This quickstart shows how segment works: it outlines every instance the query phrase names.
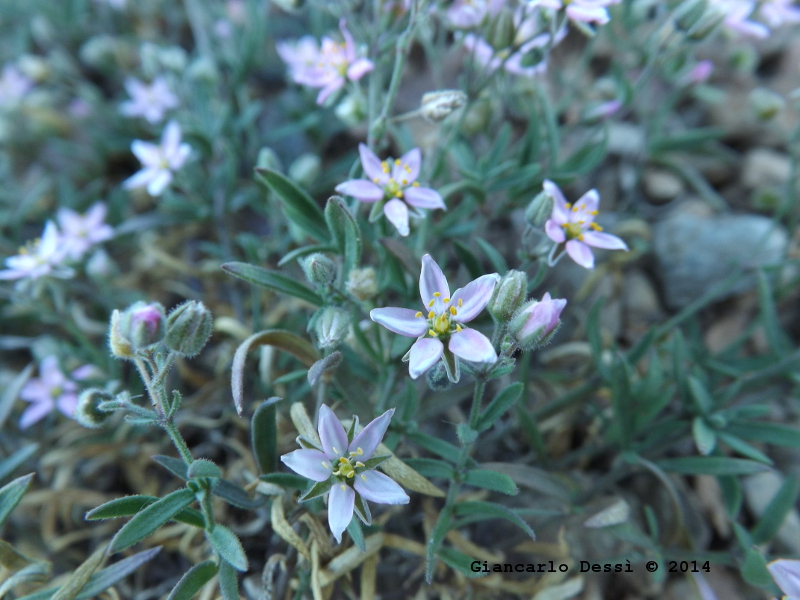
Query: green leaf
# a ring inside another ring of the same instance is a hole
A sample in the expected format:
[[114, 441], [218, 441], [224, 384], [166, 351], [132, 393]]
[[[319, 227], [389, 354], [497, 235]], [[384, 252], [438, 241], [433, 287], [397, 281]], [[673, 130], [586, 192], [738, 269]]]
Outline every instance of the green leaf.
[[269, 270], [259, 266], [241, 262], [229, 262], [221, 265], [222, 270], [252, 284], [278, 292], [293, 296], [317, 306], [323, 306], [323, 299], [315, 292], [306, 286], [289, 277], [278, 272]]
[[278, 261], [277, 266], [281, 267], [309, 254], [316, 253], [332, 253], [336, 251], [336, 247], [325, 244], [318, 244], [316, 245], [306, 246], [294, 249], [286, 254]]
[[0, 539], [0, 566], [12, 572], [18, 571], [28, 566], [34, 562], [32, 561], [18, 552], [8, 543]]
[[[135, 515], [158, 500], [156, 496], [134, 495], [112, 500], [88, 512], [85, 516], [85, 520], [101, 520]], [[203, 529], [205, 525], [203, 514], [193, 508], [184, 508], [174, 516], [172, 520]]]
[[108, 553], [111, 554], [125, 549], [147, 537], [168, 521], [173, 519], [179, 512], [193, 502], [195, 498], [194, 492], [186, 488], [182, 488], [171, 493], [155, 502], [137, 514], [119, 530], [110, 543]]
[[717, 439], [716, 432], [707, 424], [702, 416], [697, 416], [693, 419], [692, 426], [692, 430], [695, 443], [699, 453], [707, 457], [715, 448]]
[[435, 477], [447, 479], [451, 479], [454, 474], [453, 466], [441, 460], [426, 458], [409, 458], [402, 461], [425, 477]]
[[221, 560], [219, 567], [219, 587], [223, 600], [239, 600], [238, 583], [237, 575], [235, 570], [229, 562], [225, 560]]
[[445, 506], [440, 513], [436, 523], [430, 534], [426, 547], [426, 581], [430, 584], [433, 579], [433, 575], [436, 564], [436, 559], [445, 536], [450, 529], [451, 517], [450, 509]]
[[782, 328], [780, 324], [773, 298], [772, 291], [768, 280], [763, 270], [759, 270], [758, 277], [758, 284], [759, 298], [761, 313], [761, 321], [766, 335], [767, 341], [773, 352], [780, 354], [784, 353], [787, 349], [787, 342]]
[[308, 480], [298, 475], [286, 473], [271, 473], [259, 476], [259, 480], [286, 488], [296, 489], [301, 490], [306, 488], [308, 484]]
[[153, 455], [153, 460], [176, 476], [185, 481], [188, 479], [187, 474], [187, 465], [180, 459], [163, 455]]
[[[35, 583], [41, 583], [45, 581], [49, 578], [51, 570], [51, 564], [48, 562], [40, 561], [28, 565], [18, 570], [12, 574], [0, 584], [0, 598], [6, 598], [6, 594], [20, 585]], [[57, 589], [47, 591], [45, 598], [50, 598]]]
[[374, 470], [382, 464], [387, 460], [391, 458], [391, 455], [382, 455], [380, 456], [374, 456], [366, 461], [365, 461], [364, 465], [366, 470]]
[[595, 367], [602, 378], [606, 383], [610, 382], [610, 374], [608, 366], [603, 359], [603, 345], [601, 335], [600, 313], [603, 307], [604, 297], [599, 297], [590, 310], [585, 328], [591, 351]]
[[355, 513], [358, 517], [366, 526], [370, 526], [372, 522], [371, 512], [367, 503], [359, 493], [356, 493], [354, 499], [354, 509]]
[[741, 486], [738, 478], [734, 476], [719, 476], [718, 479], [720, 485], [723, 502], [726, 510], [731, 519], [735, 519], [738, 515], [741, 509], [743, 501], [743, 495]]
[[477, 439], [478, 435], [477, 431], [472, 429], [468, 423], [461, 423], [456, 426], [456, 431], [457, 437], [462, 446], [466, 446], [473, 443]]
[[335, 482], [334, 478], [331, 478], [322, 482], [317, 482], [308, 489], [299, 500], [301, 502], [305, 502], [324, 495], [329, 492], [330, 489]]
[[307, 378], [310, 386], [315, 387], [325, 373], [336, 369], [343, 359], [343, 354], [339, 351], [335, 351], [315, 362], [307, 371]]
[[775, 536], [789, 513], [793, 508], [800, 493], [800, 478], [791, 475], [784, 483], [774, 496], [751, 532], [753, 540], [756, 544], [764, 544]]
[[453, 244], [454, 250], [459, 260], [465, 267], [472, 278], [476, 279], [484, 274], [484, 270], [481, 265], [479, 260], [475, 256], [464, 244], [454, 239]]
[[228, 528], [217, 523], [211, 532], [206, 531], [206, 536], [214, 549], [224, 560], [230, 563], [232, 567], [238, 571], [243, 572], [247, 571], [249, 567], [247, 558], [241, 543], [236, 535]]
[[706, 474], [711, 475], [744, 475], [769, 470], [768, 466], [752, 460], [731, 458], [718, 456], [710, 456], [708, 457], [688, 457], [665, 459], [655, 462], [660, 467], [666, 471], [692, 475]]
[[267, 498], [259, 495], [252, 499], [243, 488], [225, 479], [220, 479], [214, 486], [212, 490], [213, 494], [221, 498], [233, 506], [244, 509], [251, 510], [260, 507], [266, 502]]
[[172, 590], [166, 600], [190, 600], [217, 574], [217, 565], [212, 561], [209, 560], [195, 565], [188, 571], [183, 576]]
[[39, 447], [39, 443], [32, 443], [24, 446], [5, 459], [0, 462], [0, 481], [8, 476], [32, 456], [35, 454]]
[[66, 583], [53, 595], [53, 600], [74, 600], [87, 583], [96, 570], [101, 567], [106, 557], [105, 550], [103, 547], [98, 547], [70, 576]]
[[745, 558], [740, 568], [741, 575], [746, 582], [757, 587], [767, 587], [771, 585], [773, 581], [768, 569], [765, 558], [756, 550], [752, 548], [748, 548], [745, 553]]
[[455, 570], [461, 573], [468, 578], [479, 578], [486, 575], [480, 571], [476, 572], [471, 569], [471, 565], [476, 562], [480, 562], [455, 549], [447, 547], [443, 547], [439, 549], [438, 556], [443, 562]]
[[731, 423], [726, 430], [730, 433], [740, 438], [782, 446], [800, 448], [800, 429], [793, 426], [775, 423], [757, 422], [749, 422], [745, 424], [741, 423]]
[[709, 142], [716, 141], [726, 135], [726, 129], [710, 127], [699, 127], [693, 129], [661, 137], [654, 137], [649, 144], [649, 148], [650, 153], [654, 154], [677, 151], [686, 151], [699, 150]]
[[713, 408], [713, 399], [701, 381], [695, 377], [690, 375], [687, 379], [690, 393], [695, 401], [698, 408], [702, 414], [708, 414]]
[[307, 341], [290, 332], [281, 330], [266, 330], [252, 335], [239, 345], [234, 355], [231, 376], [232, 393], [237, 412], [240, 416], [243, 410], [244, 394], [244, 369], [247, 353], [251, 348], [266, 345], [271, 345], [298, 358], [308, 368], [319, 359], [319, 355], [315, 348]]
[[407, 435], [408, 439], [416, 443], [431, 452], [455, 464], [459, 461], [460, 451], [458, 447], [433, 436], [416, 431]]
[[494, 422], [517, 403], [522, 394], [524, 387], [522, 383], [517, 382], [504, 389], [492, 399], [479, 418], [477, 426], [478, 431], [484, 431], [490, 427]]
[[218, 479], [222, 477], [222, 474], [218, 466], [209, 460], [200, 458], [201, 459], [196, 459], [188, 466], [187, 475], [190, 479], [203, 478], [211, 478]]
[[0, 528], [2, 526], [25, 494], [35, 474], [32, 473], [13, 480], [0, 489]]
[[251, 420], [250, 430], [252, 451], [257, 465], [261, 473], [273, 473], [277, 468], [277, 439], [276, 404], [282, 398], [272, 397], [261, 404], [255, 411]]
[[274, 170], [263, 168], [255, 168], [256, 179], [276, 194], [281, 203], [285, 216], [312, 237], [319, 241], [327, 243], [330, 239], [324, 215], [317, 204], [306, 192], [285, 176]]
[[501, 505], [489, 502], [479, 501], [460, 502], [454, 506], [454, 515], [459, 516], [476, 517], [470, 520], [477, 520], [504, 519], [516, 525], [535, 541], [536, 537], [532, 529], [524, 520], [511, 510]]
[[494, 471], [483, 469], [473, 469], [466, 473], [463, 480], [466, 484], [498, 492], [509, 495], [516, 495], [519, 491], [518, 487], [508, 475]]
[[612, 404], [616, 423], [616, 432], [623, 449], [627, 449], [630, 445], [636, 432], [635, 422], [636, 412], [634, 408], [634, 399], [631, 393], [630, 386], [632, 375], [630, 367], [623, 357], [616, 355], [610, 371], [611, 381]]
[[348, 273], [359, 265], [361, 257], [362, 247], [361, 234], [357, 222], [340, 197], [332, 196], [328, 201], [325, 208], [324, 215], [327, 225], [334, 243], [338, 248], [344, 259], [344, 274]]
[[361, 525], [358, 518], [353, 517], [347, 527], [347, 530], [356, 547], [358, 547], [361, 552], [366, 552], [366, 545]]
[[16, 402], [22, 388], [28, 380], [33, 372], [35, 365], [29, 364], [7, 384], [5, 388], [0, 395], [0, 429], [1, 431]]
[[771, 466], [773, 462], [767, 455], [746, 443], [737, 437], [725, 432], [717, 432], [717, 437], [737, 453], [745, 457]]
[[596, 143], [589, 143], [583, 146], [558, 166], [550, 176], [555, 180], [572, 179], [578, 176], [588, 173], [597, 167], [602, 162], [606, 155], [608, 135]]
[[505, 260], [501, 253], [488, 242], [481, 238], [476, 238], [476, 242], [481, 249], [486, 255], [496, 272], [502, 275], [506, 273], [509, 269]]

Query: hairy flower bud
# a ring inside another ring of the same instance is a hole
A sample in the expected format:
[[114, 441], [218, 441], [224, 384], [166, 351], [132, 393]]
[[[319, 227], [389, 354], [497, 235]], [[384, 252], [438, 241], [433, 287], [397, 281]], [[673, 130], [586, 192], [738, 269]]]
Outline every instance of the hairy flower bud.
[[114, 310], [111, 318], [109, 334], [109, 345], [112, 352], [116, 357], [129, 359], [133, 358], [136, 352], [147, 349], [158, 343], [163, 339], [165, 318], [163, 306], [158, 303], [147, 303], [140, 301], [123, 311]]
[[101, 403], [111, 400], [112, 396], [105, 391], [95, 388], [90, 388], [85, 390], [79, 395], [76, 408], [73, 417], [83, 426], [89, 428], [100, 428], [112, 413], [99, 408]]
[[347, 335], [350, 325], [350, 316], [348, 312], [342, 309], [328, 306], [322, 310], [315, 324], [315, 330], [320, 348], [332, 348], [338, 346]]
[[552, 196], [543, 191], [536, 196], [529, 204], [525, 211], [525, 220], [531, 225], [537, 227], [542, 227], [551, 216], [554, 202], [554, 200]]
[[426, 372], [426, 383], [431, 390], [435, 392], [445, 391], [453, 387], [453, 385], [449, 378], [446, 367], [443, 362], [440, 362]]
[[349, 272], [347, 281], [345, 286], [348, 293], [360, 301], [365, 301], [374, 297], [378, 291], [375, 270], [371, 267], [367, 267], [362, 269], [353, 269]]
[[261, 148], [258, 154], [256, 165], [257, 168], [262, 168], [282, 172], [283, 166], [276, 152], [271, 148], [266, 146]]
[[328, 285], [334, 281], [336, 274], [336, 267], [333, 261], [326, 256], [320, 253], [314, 253], [301, 260], [301, 266], [308, 281], [312, 284], [320, 287]]
[[467, 102], [467, 95], [460, 90], [443, 90], [425, 93], [422, 97], [421, 104], [420, 113], [422, 117], [431, 122], [441, 122], [454, 111], [462, 107]]
[[304, 187], [310, 187], [319, 177], [321, 169], [321, 160], [316, 154], [310, 153], [305, 153], [300, 156], [289, 166], [288, 173], [289, 177]]
[[514, 16], [510, 9], [504, 6], [490, 24], [488, 34], [486, 39], [495, 50], [501, 51], [513, 46], [515, 39], [515, 31]]
[[165, 343], [168, 348], [179, 354], [189, 357], [196, 356], [207, 343], [213, 331], [213, 318], [211, 313], [201, 302], [192, 300], [183, 303], [174, 309], [167, 318], [167, 327]]
[[705, 14], [707, 7], [707, 0], [686, 0], [680, 4], [673, 14], [677, 28], [683, 31], [688, 31], [692, 29]]
[[500, 281], [496, 286], [492, 298], [486, 308], [497, 322], [504, 322], [509, 320], [520, 307], [526, 298], [527, 292], [527, 277], [525, 273], [517, 270], [510, 270]]
[[532, 300], [525, 304], [516, 314], [511, 321], [509, 331], [523, 350], [536, 348], [549, 342], [560, 324], [560, 315], [567, 302], [565, 299], [551, 299], [550, 294], [546, 293], [540, 301]]

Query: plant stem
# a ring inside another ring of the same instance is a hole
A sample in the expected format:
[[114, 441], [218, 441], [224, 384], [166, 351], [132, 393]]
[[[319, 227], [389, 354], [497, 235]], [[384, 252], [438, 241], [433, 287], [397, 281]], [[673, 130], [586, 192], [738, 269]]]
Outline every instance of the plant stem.
[[478, 420], [480, 415], [480, 410], [486, 384], [487, 383], [482, 378], [477, 380], [473, 396], [473, 400], [470, 415], [470, 425], [472, 429], [477, 429]]
[[193, 458], [189, 449], [179, 432], [172, 418], [166, 418], [160, 423], [170, 437], [172, 441], [185, 463], [189, 465], [193, 462]]

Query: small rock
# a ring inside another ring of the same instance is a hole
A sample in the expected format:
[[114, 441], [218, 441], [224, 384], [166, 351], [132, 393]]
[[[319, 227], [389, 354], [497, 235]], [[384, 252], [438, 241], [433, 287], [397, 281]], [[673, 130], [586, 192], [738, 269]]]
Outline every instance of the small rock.
[[747, 153], [744, 160], [742, 180], [745, 186], [754, 189], [766, 186], [783, 184], [791, 175], [791, 161], [788, 155], [768, 148], [757, 148]]
[[[782, 475], [775, 471], [767, 471], [749, 476], [743, 482], [743, 489], [745, 497], [750, 508], [757, 517], [762, 517], [775, 495], [781, 488], [785, 481]], [[800, 518], [796, 509], [791, 509], [785, 518], [776, 536], [794, 555], [800, 553]]]
[[643, 153], [645, 146], [645, 135], [642, 127], [628, 123], [620, 122], [611, 122], [609, 126], [607, 149], [609, 153], [627, 156], [633, 156]]
[[659, 204], [667, 202], [674, 199], [682, 193], [685, 188], [682, 180], [672, 172], [662, 169], [651, 168], [646, 170], [643, 176], [643, 184], [645, 192], [652, 201]]
[[788, 243], [788, 236], [784, 228], [774, 223], [771, 219], [757, 215], [712, 215], [705, 204], [695, 201], [681, 204], [668, 214], [665, 220], [655, 225], [653, 244], [656, 257], [659, 263], [666, 304], [673, 308], [680, 308], [695, 300], [736, 271], [745, 271], [726, 296], [732, 296], [754, 287], [756, 279], [753, 271], [759, 267], [779, 263], [785, 255]]
[[650, 280], [641, 271], [632, 270], [626, 274], [623, 296], [626, 332], [634, 337], [644, 335], [651, 326], [663, 320], [663, 314], [656, 290]]

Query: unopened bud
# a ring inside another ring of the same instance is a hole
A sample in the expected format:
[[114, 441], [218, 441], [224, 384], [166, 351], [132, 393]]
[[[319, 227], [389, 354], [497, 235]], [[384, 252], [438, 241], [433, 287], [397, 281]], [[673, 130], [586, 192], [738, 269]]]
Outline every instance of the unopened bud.
[[514, 17], [512, 12], [508, 8], [504, 7], [491, 22], [486, 38], [490, 45], [496, 50], [501, 51], [511, 47], [514, 43], [515, 39], [515, 32]]
[[368, 114], [364, 99], [358, 94], [348, 94], [343, 100], [339, 102], [334, 110], [337, 117], [343, 122], [350, 127], [356, 127], [365, 121]]
[[278, 156], [272, 148], [268, 147], [262, 147], [259, 152], [256, 163], [256, 167], [281, 172], [283, 171], [283, 166]]
[[85, 268], [87, 275], [93, 279], [97, 280], [101, 280], [109, 278], [117, 272], [116, 265], [106, 251], [100, 248], [93, 252], [87, 261]]
[[167, 327], [165, 343], [168, 348], [179, 354], [189, 357], [196, 356], [207, 343], [213, 331], [213, 318], [211, 313], [201, 302], [192, 300], [183, 303], [174, 309], [167, 318]]
[[325, 307], [322, 311], [315, 323], [315, 330], [320, 348], [332, 348], [338, 346], [346, 336], [349, 330], [350, 324], [350, 317], [348, 312], [342, 309], [333, 307]]
[[51, 69], [47, 61], [38, 56], [31, 54], [23, 54], [17, 61], [19, 69], [22, 73], [37, 83], [43, 82], [50, 74]]
[[453, 385], [449, 378], [446, 367], [442, 361], [440, 361], [426, 372], [426, 383], [431, 390], [437, 392], [446, 391], [451, 388]]
[[673, 14], [677, 28], [683, 31], [688, 31], [692, 29], [705, 14], [707, 7], [707, 0], [687, 0], [680, 4]]
[[315, 253], [310, 255], [301, 261], [301, 266], [308, 281], [314, 285], [319, 287], [323, 287], [329, 285], [334, 281], [336, 274], [336, 267], [332, 260], [320, 253]]
[[348, 293], [360, 301], [365, 301], [374, 297], [378, 293], [375, 270], [371, 267], [367, 267], [362, 269], [353, 269], [349, 272], [347, 281], [345, 286]]
[[193, 61], [188, 67], [186, 73], [191, 80], [212, 84], [217, 82], [219, 78], [219, 73], [215, 64], [212, 60], [207, 57], [200, 57]]
[[496, 286], [492, 297], [487, 307], [488, 310], [494, 319], [499, 322], [504, 322], [509, 320], [520, 307], [525, 300], [527, 293], [527, 277], [525, 273], [517, 270], [509, 270], [502, 278]]
[[525, 211], [525, 220], [531, 225], [537, 227], [542, 227], [547, 220], [551, 218], [554, 204], [554, 200], [552, 196], [543, 191], [538, 194], [529, 204]]
[[109, 71], [115, 69], [118, 65], [117, 58], [119, 42], [113, 37], [106, 34], [100, 34], [89, 38], [80, 48], [78, 53], [82, 62], [95, 69], [102, 71]]
[[103, 425], [109, 417], [111, 412], [100, 409], [100, 404], [111, 400], [113, 396], [102, 390], [95, 388], [90, 388], [85, 390], [79, 395], [76, 408], [73, 416], [78, 423], [87, 428], [98, 428]]
[[687, 33], [688, 38], [695, 41], [701, 41], [707, 37], [721, 24], [726, 15], [720, 11], [710, 10], [705, 12], [691, 29]]
[[321, 171], [321, 161], [319, 157], [312, 153], [305, 153], [296, 159], [289, 167], [288, 172], [289, 177], [304, 187], [309, 187], [315, 183], [318, 179]]
[[785, 102], [781, 96], [771, 90], [761, 87], [751, 90], [749, 97], [749, 103], [751, 108], [758, 119], [766, 121], [776, 116], [785, 106]]
[[541, 301], [533, 300], [525, 304], [516, 314], [511, 321], [509, 331], [523, 350], [533, 349], [549, 342], [560, 324], [560, 315], [567, 302], [565, 299], [551, 299], [550, 294], [546, 292]]
[[164, 324], [165, 320], [164, 309], [159, 303], [146, 303], [141, 301], [132, 305], [124, 311], [114, 310], [111, 318], [109, 334], [109, 345], [112, 352], [116, 357], [129, 359], [133, 358], [137, 351], [145, 350], [160, 342], [164, 336]]
[[454, 111], [462, 107], [467, 102], [467, 95], [460, 90], [442, 90], [427, 93], [422, 96], [420, 114], [427, 120], [433, 122], [441, 122]]

